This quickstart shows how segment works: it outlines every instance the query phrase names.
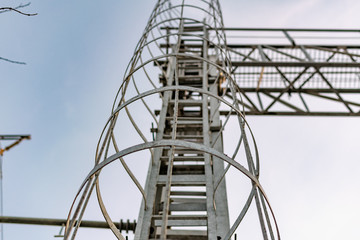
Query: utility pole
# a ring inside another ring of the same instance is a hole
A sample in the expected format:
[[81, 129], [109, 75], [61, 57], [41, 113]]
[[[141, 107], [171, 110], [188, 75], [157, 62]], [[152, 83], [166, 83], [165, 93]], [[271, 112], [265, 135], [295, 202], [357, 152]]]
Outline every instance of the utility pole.
[[[3, 154], [7, 151], [8, 151], [17, 145], [21, 142], [26, 139], [28, 140], [32, 139], [30, 135], [0, 135], [0, 212], [1, 218], [3, 215]], [[11, 141], [13, 142], [9, 145], [2, 148], [1, 143], [1, 141]], [[3, 225], [2, 222], [0, 226], [1, 234], [1, 240], [3, 240], [4, 234]]]

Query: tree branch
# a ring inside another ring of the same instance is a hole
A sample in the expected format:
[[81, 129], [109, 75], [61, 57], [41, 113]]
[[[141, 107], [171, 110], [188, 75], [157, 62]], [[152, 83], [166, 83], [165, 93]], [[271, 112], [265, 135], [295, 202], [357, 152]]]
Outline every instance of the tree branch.
[[10, 7], [4, 7], [0, 8], [0, 14], [6, 12], [10, 11], [14, 11], [23, 15], [28, 16], [33, 16], [37, 15], [37, 13], [33, 14], [25, 13], [18, 10], [19, 8], [23, 8], [29, 6], [31, 3], [30, 2], [26, 4], [21, 4], [18, 6], [14, 8]]
[[24, 62], [15, 61], [8, 59], [0, 57], [0, 60], [6, 61], [12, 63], [26, 65], [26, 63]]
[[[37, 15], [37, 13], [33, 14], [24, 13], [24, 12], [18, 10], [18, 9], [26, 7], [30, 5], [32, 3], [30, 2], [26, 3], [28, 4], [21, 4], [16, 7], [12, 8], [13, 7], [1, 7], [0, 10], [0, 14], [3, 13], [10, 11], [14, 11], [23, 15], [28, 16], [33, 16]], [[25, 62], [21, 62], [12, 60], [6, 58], [0, 57], [0, 60], [10, 62], [10, 63], [26, 65], [26, 63]]]
[[[30, 2], [26, 4], [21, 4], [18, 6], [13, 8], [16, 9], [23, 8], [28, 6], [32, 3]], [[7, 12], [12, 10], [2, 10], [4, 11], [0, 11], [0, 13], [2, 13]]]

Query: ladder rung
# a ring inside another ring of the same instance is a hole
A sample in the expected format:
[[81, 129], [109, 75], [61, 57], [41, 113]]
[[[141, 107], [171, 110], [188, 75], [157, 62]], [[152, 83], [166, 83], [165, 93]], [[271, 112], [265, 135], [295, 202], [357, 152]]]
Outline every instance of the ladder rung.
[[[178, 119], [178, 121], [197, 121], [202, 122], [202, 118], [200, 117], [189, 116], [189, 117], [180, 116], [176, 119]], [[166, 117], [167, 120], [173, 120], [173, 117]]]
[[[185, 165], [174, 164], [173, 167], [173, 175], [180, 175], [201, 174], [205, 174], [205, 171], [204, 164], [200, 165], [199, 164]], [[167, 172], [167, 164], [165, 164], [165, 165], [161, 167], [160, 174], [166, 174]], [[182, 163], [180, 162], [174, 162], [177, 163]], [[166, 160], [165, 162], [167, 162]]]
[[172, 197], [170, 200], [170, 201], [176, 203], [174, 202], [179, 203], [206, 203], [206, 199], [204, 198], [184, 198]]
[[174, 165], [173, 168], [173, 175], [190, 174], [205, 174], [205, 170], [204, 165]]
[[[202, 156], [175, 156], [174, 159], [174, 161], [204, 161], [204, 157]], [[168, 160], [168, 157], [166, 156], [162, 156], [161, 159], [163, 161]]]
[[198, 156], [202, 156], [203, 154], [204, 153], [200, 151], [195, 149], [179, 148], [175, 148], [175, 153], [178, 154], [197, 154]]
[[[179, 99], [178, 102], [179, 105], [182, 106], [201, 106], [203, 102], [202, 100], [187, 100]], [[170, 100], [169, 103], [173, 105], [175, 104], [175, 100]]]
[[178, 63], [179, 65], [184, 64], [201, 64], [202, 66], [202, 61], [197, 59], [191, 58], [186, 58], [188, 59], [183, 58], [179, 58], [178, 61]]
[[[198, 125], [204, 123], [201, 121], [188, 121], [180, 120], [176, 123], [179, 125]], [[173, 122], [172, 120], [171, 123]]]
[[200, 70], [204, 68], [201, 66], [197, 66], [194, 64], [195, 65], [185, 66], [181, 66], [181, 64], [178, 68], [180, 69], [191, 70]]
[[179, 80], [192, 79], [200, 79], [198, 78], [202, 79], [203, 76], [201, 75], [184, 75], [186, 76], [181, 76], [180, 75]]
[[[205, 175], [174, 175], [172, 176], [171, 185], [174, 186], [201, 186], [206, 185], [206, 182]], [[165, 185], [167, 180], [167, 175], [159, 175], [158, 180], [158, 184], [163, 185]]]
[[[203, 139], [203, 135], [176, 135], [176, 139]], [[170, 138], [173, 136], [169, 135], [163, 135], [163, 138]]]
[[171, 191], [170, 195], [173, 196], [206, 196], [206, 192], [186, 191]]
[[[189, 49], [183, 49], [185, 50], [181, 49], [178, 51], [181, 53], [192, 53], [199, 54], [203, 52], [202, 50], [192, 50], [188, 48]], [[192, 49], [194, 49], [193, 47]]]
[[[178, 240], [187, 239], [206, 240], [208, 239], [207, 236], [207, 231], [205, 230], [176, 230], [168, 229], [167, 232], [167, 240], [171, 240], [174, 239]], [[161, 234], [161, 228], [157, 228], [156, 234], [159, 235]], [[186, 238], [181, 238], [181, 236], [185, 237]], [[152, 240], [154, 239], [149, 239]]]
[[[207, 220], [198, 220], [188, 219], [170, 220], [170, 218], [167, 222], [167, 225], [170, 226], [206, 226], [207, 224]], [[155, 220], [155, 226], [162, 226], [162, 220]]]
[[[183, 219], [191, 219], [196, 220], [207, 219], [207, 215], [195, 215], [191, 214], [193, 215], [168, 215], [168, 219], [174, 220]], [[158, 220], [162, 219], [162, 216], [164, 215], [153, 215], [153, 219]]]
[[205, 203], [179, 203], [177, 204], [170, 204], [169, 209], [171, 211], [195, 211], [193, 212], [201, 211], [205, 211], [207, 210], [206, 205]]

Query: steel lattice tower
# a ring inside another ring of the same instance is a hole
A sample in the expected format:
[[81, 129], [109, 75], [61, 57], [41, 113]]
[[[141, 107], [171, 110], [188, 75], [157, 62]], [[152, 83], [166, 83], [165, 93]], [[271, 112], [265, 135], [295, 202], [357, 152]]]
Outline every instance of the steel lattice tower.
[[[111, 219], [102, 200], [99, 184], [100, 171], [106, 166], [119, 159], [143, 197], [135, 233], [135, 239], [230, 239], [253, 202], [256, 207], [263, 239], [280, 239], [275, 218], [266, 195], [259, 182], [259, 162], [256, 144], [242, 110], [242, 99], [237, 96], [238, 87], [232, 75], [232, 65], [227, 45], [220, 5], [218, 0], [179, 1], [159, 0], [154, 8], [144, 32], [131, 59], [114, 103], [112, 112], [100, 138], [96, 156], [95, 165], [81, 186], [72, 216], [68, 221], [64, 239], [71, 239], [75, 236], [86, 207], [92, 191], [95, 188], [100, 208], [112, 231], [118, 239], [125, 239]], [[250, 184], [247, 201], [239, 203], [243, 208], [234, 223], [230, 224], [229, 219], [225, 175], [231, 167], [242, 173]], [[150, 162], [145, 186], [141, 185], [126, 163], [126, 159], [140, 152], [146, 154]], [[225, 151], [223, 141], [223, 131], [231, 115], [235, 115], [238, 132], [232, 136], [230, 141], [235, 144]], [[139, 141], [124, 147], [121, 139], [126, 133], [126, 127], [120, 123], [124, 118], [128, 119], [137, 133]], [[142, 130], [141, 122], [148, 115], [156, 125], [151, 129], [154, 134], [151, 142]], [[220, 111], [229, 112], [223, 123], [220, 118]], [[135, 110], [140, 103], [146, 111]], [[160, 85], [155, 84], [159, 78]], [[161, 109], [155, 112], [156, 107]], [[153, 66], [157, 69], [154, 73]]]

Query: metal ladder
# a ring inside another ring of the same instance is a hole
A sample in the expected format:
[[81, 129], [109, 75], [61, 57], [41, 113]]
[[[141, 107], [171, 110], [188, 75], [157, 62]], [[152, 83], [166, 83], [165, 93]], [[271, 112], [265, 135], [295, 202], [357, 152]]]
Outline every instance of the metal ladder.
[[[163, 148], [155, 153], [155, 164], [149, 173], [146, 192], [153, 197], [153, 205], [140, 213], [139, 220], [142, 225], [136, 228], [144, 228], [149, 227], [148, 234], [148, 239], [176, 239], [180, 240], [191, 239], [218, 239], [228, 231], [229, 227], [225, 183], [220, 184], [219, 190], [214, 195], [214, 182], [217, 175], [223, 171], [223, 162], [212, 157], [208, 154], [197, 150], [172, 146]], [[160, 113], [160, 119], [163, 123], [163, 129], [157, 129], [157, 140], [164, 139], [181, 140], [210, 146], [215, 137], [220, 129], [219, 115], [215, 113], [217, 101], [211, 100], [207, 96], [197, 92], [183, 91], [174, 91], [163, 96], [163, 107]], [[208, 44], [206, 40], [206, 29], [202, 26], [187, 26], [185, 22], [182, 33], [201, 34], [204, 38], [182, 38], [178, 49], [179, 55], [172, 61], [176, 61], [174, 73], [171, 72], [170, 60], [163, 67], [169, 74], [166, 78], [162, 76], [163, 84], [195, 87], [208, 91], [210, 85], [215, 83], [216, 76], [211, 76], [208, 72], [209, 66], [207, 62], [203, 61], [198, 57], [208, 58]], [[146, 229], [137, 229], [136, 239], [143, 239], [147, 233]], [[195, 41], [201, 42], [200, 48], [187, 48], [187, 43]], [[216, 149], [222, 152], [222, 138], [216, 138]], [[216, 213], [213, 197], [220, 199], [216, 204]], [[156, 178], [155, 188], [150, 189], [150, 185], [154, 183]], [[150, 221], [146, 225], [145, 221]], [[216, 87], [212, 90], [217, 91]]]

